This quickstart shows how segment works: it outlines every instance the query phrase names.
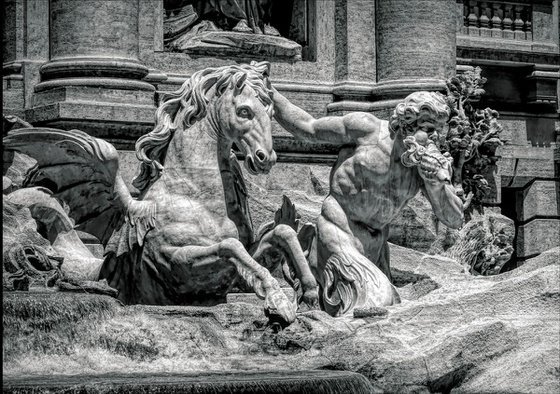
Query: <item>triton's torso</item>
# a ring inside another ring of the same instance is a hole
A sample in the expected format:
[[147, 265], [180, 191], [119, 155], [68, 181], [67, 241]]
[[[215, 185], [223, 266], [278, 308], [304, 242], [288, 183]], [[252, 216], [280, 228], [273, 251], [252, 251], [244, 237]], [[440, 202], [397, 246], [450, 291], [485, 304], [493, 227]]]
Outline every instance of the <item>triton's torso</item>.
[[355, 147], [345, 147], [340, 151], [338, 159], [331, 173], [331, 186], [330, 193], [339, 203], [346, 213], [348, 218], [365, 224], [374, 229], [381, 229], [395, 218], [404, 206], [419, 190], [420, 181], [415, 169], [404, 167], [400, 162], [400, 155], [392, 155], [394, 143], [389, 134], [387, 122], [380, 120], [378, 124], [372, 123], [373, 132], [359, 139]]

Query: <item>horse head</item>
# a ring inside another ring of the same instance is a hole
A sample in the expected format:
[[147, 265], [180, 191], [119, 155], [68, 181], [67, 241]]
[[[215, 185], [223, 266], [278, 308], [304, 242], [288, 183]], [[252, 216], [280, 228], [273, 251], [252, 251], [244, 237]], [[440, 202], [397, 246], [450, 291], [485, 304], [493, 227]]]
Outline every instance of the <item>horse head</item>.
[[261, 63], [248, 66], [241, 66], [238, 71], [231, 75], [229, 83], [225, 86], [217, 85], [217, 96], [215, 105], [208, 107], [208, 116], [214, 120], [219, 138], [224, 138], [230, 144], [234, 144], [245, 156], [245, 166], [251, 174], [268, 173], [276, 161], [276, 154], [273, 148], [271, 128], [271, 122], [273, 107], [270, 96], [272, 92], [267, 88], [263, 66], [268, 67]]
[[272, 91], [269, 87], [267, 78], [270, 66], [268, 62], [254, 62], [250, 64], [234, 65], [215, 68], [209, 68], [193, 73], [177, 91], [166, 94], [156, 113], [156, 125], [153, 131], [139, 138], [136, 144], [137, 157], [141, 162], [141, 171], [132, 184], [143, 192], [161, 175], [168, 145], [177, 130], [190, 128], [197, 122], [206, 118], [210, 126], [209, 133], [218, 140], [218, 144], [236, 145], [246, 157], [245, 164], [248, 171], [254, 174], [267, 173], [275, 163], [277, 157], [272, 145], [271, 122], [273, 112]]

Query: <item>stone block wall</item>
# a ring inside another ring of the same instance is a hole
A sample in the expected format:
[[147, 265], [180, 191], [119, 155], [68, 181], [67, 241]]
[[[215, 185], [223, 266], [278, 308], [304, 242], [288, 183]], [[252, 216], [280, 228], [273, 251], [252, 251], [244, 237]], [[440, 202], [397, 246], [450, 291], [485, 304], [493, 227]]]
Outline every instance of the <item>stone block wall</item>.
[[[559, 111], [558, 106], [560, 67], [559, 45], [560, 41], [558, 0], [500, 2], [486, 2], [457, 0], [457, 61], [460, 66], [479, 66], [488, 80], [485, 86], [486, 92], [480, 103], [481, 107], [489, 106], [499, 111], [504, 129], [502, 136], [508, 143], [498, 150], [500, 157], [494, 179], [495, 196], [488, 201], [488, 205], [500, 208], [502, 213], [514, 220], [517, 229], [515, 243], [517, 260], [521, 262], [552, 247], [560, 245], [560, 187], [559, 158], [554, 152], [558, 150]], [[508, 18], [514, 16], [511, 24]]]

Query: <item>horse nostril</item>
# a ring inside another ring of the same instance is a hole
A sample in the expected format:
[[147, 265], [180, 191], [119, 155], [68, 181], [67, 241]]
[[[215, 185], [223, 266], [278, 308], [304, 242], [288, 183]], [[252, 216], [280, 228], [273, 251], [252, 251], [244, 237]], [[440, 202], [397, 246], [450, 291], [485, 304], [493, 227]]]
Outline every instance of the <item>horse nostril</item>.
[[266, 154], [261, 150], [257, 150], [255, 154], [257, 159], [261, 162], [265, 161], [266, 159]]

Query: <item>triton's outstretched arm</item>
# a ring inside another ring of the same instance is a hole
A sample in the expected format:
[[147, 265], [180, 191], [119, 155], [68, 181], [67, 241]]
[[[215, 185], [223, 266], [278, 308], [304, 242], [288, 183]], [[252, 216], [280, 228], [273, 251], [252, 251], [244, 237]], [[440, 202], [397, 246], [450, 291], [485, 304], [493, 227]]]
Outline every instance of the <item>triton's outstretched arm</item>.
[[280, 124], [284, 128], [298, 138], [311, 141], [315, 141], [328, 142], [338, 144], [352, 144], [356, 142], [356, 139], [375, 130], [374, 126], [379, 120], [372, 115], [367, 113], [356, 112], [343, 116], [328, 116], [317, 119], [302, 109], [293, 104], [276, 90], [272, 88], [274, 92], [273, 98], [274, 104], [275, 118]]

